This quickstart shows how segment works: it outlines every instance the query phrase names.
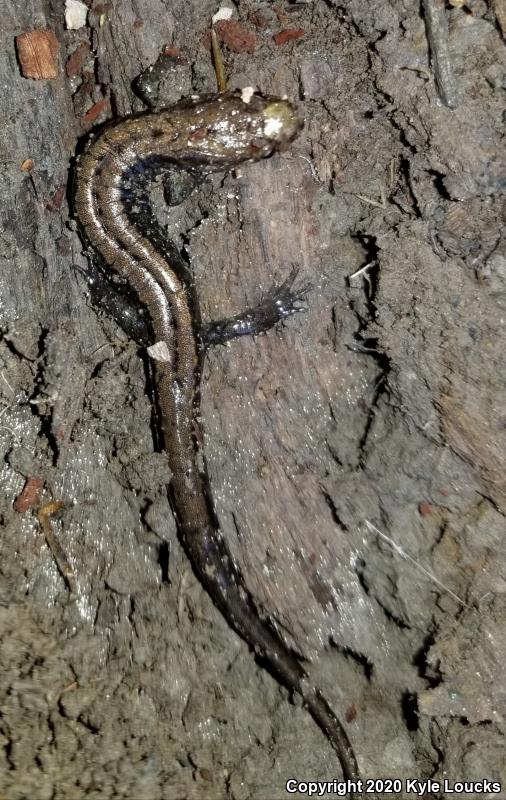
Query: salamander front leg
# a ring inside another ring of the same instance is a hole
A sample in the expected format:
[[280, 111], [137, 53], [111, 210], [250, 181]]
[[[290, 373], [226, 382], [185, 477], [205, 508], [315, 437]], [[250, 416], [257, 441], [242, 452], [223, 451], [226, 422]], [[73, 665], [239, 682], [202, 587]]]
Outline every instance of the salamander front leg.
[[132, 87], [135, 93], [147, 107], [154, 111], [170, 106], [191, 93], [191, 66], [185, 56], [175, 48], [164, 47], [155, 63], [143, 70], [133, 82]]
[[257, 335], [265, 332], [292, 314], [307, 310], [300, 304], [305, 302], [306, 296], [310, 288], [309, 284], [303, 284], [295, 289], [293, 284], [298, 273], [298, 268], [294, 267], [284, 282], [271, 288], [257, 306], [248, 308], [232, 317], [202, 324], [199, 331], [201, 346], [205, 349], [213, 345], [222, 344], [236, 337], [247, 335]]

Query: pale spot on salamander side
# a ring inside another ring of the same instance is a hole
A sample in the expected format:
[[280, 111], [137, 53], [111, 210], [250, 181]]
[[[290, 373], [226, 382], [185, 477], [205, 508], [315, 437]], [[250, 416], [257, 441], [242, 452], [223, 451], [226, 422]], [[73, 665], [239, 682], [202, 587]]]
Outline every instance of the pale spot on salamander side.
[[165, 341], [161, 340], [148, 347], [147, 350], [148, 353], [151, 358], [157, 361], [164, 362], [171, 362], [171, 354], [167, 345]]

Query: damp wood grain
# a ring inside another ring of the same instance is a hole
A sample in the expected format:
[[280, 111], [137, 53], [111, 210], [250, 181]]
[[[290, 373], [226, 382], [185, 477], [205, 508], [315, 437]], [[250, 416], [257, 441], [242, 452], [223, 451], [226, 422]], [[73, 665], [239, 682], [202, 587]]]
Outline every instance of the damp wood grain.
[[[250, 305], [298, 264], [300, 281], [311, 283], [306, 310], [267, 335], [216, 349], [208, 357], [203, 380], [202, 413], [206, 455], [223, 532], [256, 597], [291, 646], [312, 661], [312, 673], [347, 724], [364, 776], [474, 779], [489, 774], [505, 782], [501, 728], [487, 723], [501, 712], [497, 689], [506, 643], [500, 620], [505, 574], [501, 546], [505, 510], [502, 327], [506, 279], [501, 188], [504, 177], [500, 124], [503, 41], [490, 11], [448, 8], [448, 50], [460, 94], [456, 110], [441, 106], [432, 77], [425, 23], [418, 8], [394, 9], [385, 1], [278, 5], [240, 2], [224, 49], [230, 84], [285, 95], [299, 103], [307, 125], [291, 151], [200, 186], [188, 203], [169, 212], [155, 192], [159, 214], [192, 265], [204, 315], [217, 318]], [[335, 754], [301, 708], [291, 705], [208, 601], [180, 549], [165, 490], [170, 474], [156, 436], [146, 355], [94, 301], [89, 292], [89, 257], [75, 229], [68, 188], [76, 153], [95, 125], [142, 108], [130, 84], [168, 46], [177, 62], [168, 98], [215, 89], [208, 30], [216, 3], [153, 0], [92, 5], [84, 29], [65, 29], [63, 2], [1, 2], [2, 162], [0, 249], [0, 418], [2, 535], [0, 545], [0, 792], [5, 798], [181, 797], [282, 797], [296, 762], [300, 776], [336, 777]], [[21, 76], [14, 38], [36, 28], [53, 30], [59, 45], [57, 78], [35, 80]], [[72, 571], [73, 595], [66, 587], [39, 523], [38, 510], [51, 502], [63, 504], [49, 522]], [[411, 556], [401, 559], [387, 538]]]

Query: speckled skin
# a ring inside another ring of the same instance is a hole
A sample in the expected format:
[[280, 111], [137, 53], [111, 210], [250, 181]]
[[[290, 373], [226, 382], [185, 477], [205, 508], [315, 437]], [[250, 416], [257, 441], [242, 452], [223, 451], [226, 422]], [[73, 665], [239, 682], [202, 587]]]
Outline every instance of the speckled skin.
[[203, 458], [198, 456], [201, 437], [197, 421], [201, 364], [196, 324], [200, 322], [189, 276], [173, 248], [166, 246], [149, 205], [147, 183], [176, 165], [186, 170], [201, 173], [228, 169], [247, 160], [255, 161], [268, 156], [297, 136], [302, 124], [293, 107], [285, 101], [256, 94], [249, 98], [239, 91], [184, 102], [158, 112], [132, 116], [110, 126], [93, 142], [77, 164], [75, 210], [87, 239], [100, 254], [105, 263], [129, 283], [148, 312], [154, 341], [166, 343], [167, 360], [155, 361], [156, 389], [164, 442], [172, 474], [170, 496], [184, 546], [201, 581], [232, 627], [244, 638], [284, 685], [303, 696], [304, 703], [333, 745], [339, 757], [345, 778], [358, 779], [358, 767], [345, 731], [320, 693], [312, 686], [299, 659], [287, 648], [268, 619], [262, 617], [224, 543], [215, 513]]

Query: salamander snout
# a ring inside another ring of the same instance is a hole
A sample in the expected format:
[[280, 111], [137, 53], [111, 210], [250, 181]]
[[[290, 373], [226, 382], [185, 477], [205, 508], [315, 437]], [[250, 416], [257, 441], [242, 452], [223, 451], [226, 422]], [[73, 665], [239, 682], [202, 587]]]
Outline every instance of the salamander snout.
[[272, 99], [272, 101], [268, 102], [263, 111], [264, 123], [264, 129], [263, 131], [265, 138], [274, 142], [279, 145], [291, 142], [297, 135], [303, 126], [303, 121], [292, 104], [285, 100], [281, 99]]

